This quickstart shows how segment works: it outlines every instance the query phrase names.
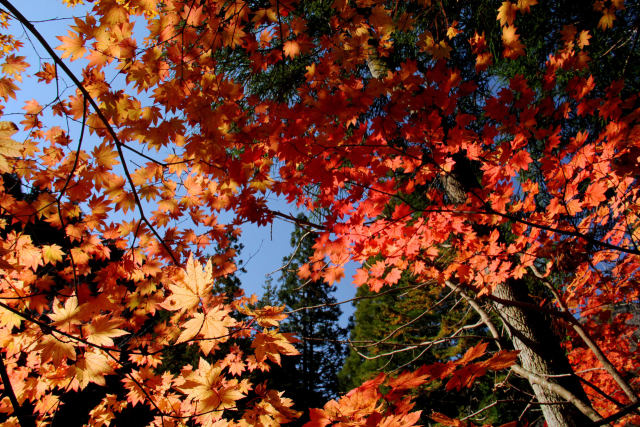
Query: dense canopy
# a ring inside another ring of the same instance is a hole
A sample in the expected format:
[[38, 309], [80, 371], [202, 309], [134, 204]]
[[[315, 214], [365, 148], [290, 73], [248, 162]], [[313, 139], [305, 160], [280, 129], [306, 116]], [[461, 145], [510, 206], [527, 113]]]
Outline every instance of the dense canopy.
[[[485, 338], [467, 342], [458, 332], [444, 338], [462, 349], [447, 359], [391, 375], [383, 373], [322, 408], [309, 408], [310, 425], [411, 425], [431, 419], [449, 426], [481, 421], [482, 407], [461, 421], [446, 413], [421, 414], [412, 404], [417, 386], [438, 381], [447, 391], [461, 390], [489, 372], [510, 372], [527, 380], [532, 388], [521, 396], [553, 426], [640, 422], [638, 343], [640, 240], [640, 49], [637, 45], [640, 5], [634, 1], [390, 1], [64, 0], [76, 16], [70, 26], [62, 19], [57, 43], [45, 38], [31, 22], [24, 3], [1, 0], [0, 96], [3, 120], [0, 124], [0, 373], [5, 397], [0, 404], [8, 426], [51, 422], [72, 393], [90, 390], [99, 396], [86, 415], [88, 425], [105, 425], [144, 406], [152, 425], [276, 425], [297, 419], [291, 395], [255, 378], [296, 351], [294, 335], [279, 331], [285, 307], [258, 307], [256, 298], [213, 293], [215, 282], [236, 271], [234, 242], [244, 222], [292, 221], [317, 236], [311, 257], [297, 270], [300, 279], [332, 284], [343, 277], [346, 262], [360, 263], [352, 283], [382, 293], [401, 285], [446, 289], [474, 310], [463, 330]], [[310, 212], [307, 220], [277, 210], [269, 203], [273, 195]], [[23, 88], [35, 84], [43, 96], [14, 107]], [[177, 367], [174, 349], [181, 346], [196, 355]], [[22, 25], [30, 44], [24, 44], [9, 24]]]

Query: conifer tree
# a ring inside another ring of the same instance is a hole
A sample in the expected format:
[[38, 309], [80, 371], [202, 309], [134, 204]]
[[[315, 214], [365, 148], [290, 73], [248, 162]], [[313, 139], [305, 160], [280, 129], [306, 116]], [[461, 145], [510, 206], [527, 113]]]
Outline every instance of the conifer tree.
[[[315, 282], [299, 279], [297, 272], [299, 267], [309, 260], [314, 251], [315, 234], [297, 225], [291, 235], [292, 254], [284, 258], [279, 283], [275, 285], [268, 283], [265, 296], [271, 305], [285, 305], [290, 316], [281, 324], [281, 331], [293, 333], [300, 341], [295, 345], [301, 355], [293, 357], [283, 358], [281, 367], [273, 369], [269, 375], [274, 387], [279, 390], [286, 390], [286, 395], [294, 399], [299, 410], [321, 406], [329, 399], [336, 397], [339, 391], [337, 375], [343, 364], [346, 348], [344, 344], [347, 329], [339, 325], [342, 312], [333, 295], [335, 288], [322, 281]], [[301, 425], [306, 419], [302, 418], [297, 421]]]

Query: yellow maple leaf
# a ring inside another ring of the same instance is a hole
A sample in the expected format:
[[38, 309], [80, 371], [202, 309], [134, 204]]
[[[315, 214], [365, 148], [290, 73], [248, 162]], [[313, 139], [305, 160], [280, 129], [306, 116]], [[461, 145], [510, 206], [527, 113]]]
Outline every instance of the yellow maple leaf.
[[262, 180], [256, 179], [250, 182], [250, 187], [254, 188], [263, 193], [264, 193], [273, 186], [274, 181], [271, 178], [267, 177], [266, 179]]
[[86, 326], [85, 330], [87, 334], [86, 340], [91, 343], [103, 346], [110, 347], [114, 346], [113, 338], [127, 334], [127, 331], [116, 328], [121, 323], [116, 320], [110, 319], [106, 316], [100, 316], [93, 319], [90, 325]]
[[11, 168], [6, 159], [8, 157], [16, 157], [20, 155], [22, 144], [15, 141], [10, 137], [19, 129], [14, 123], [7, 121], [2, 121], [0, 124], [0, 172], [10, 172]]
[[236, 401], [244, 397], [246, 393], [245, 387], [235, 379], [228, 380], [221, 376], [222, 368], [217, 364], [210, 364], [201, 357], [197, 370], [188, 374], [185, 379], [185, 382], [179, 388], [183, 393], [187, 394], [188, 399], [196, 402], [198, 412], [203, 413], [216, 410], [221, 410], [236, 407]]
[[461, 30], [457, 29], [458, 21], [453, 21], [452, 23], [447, 30], [447, 36], [449, 39], [453, 39], [455, 37], [460, 33], [461, 33]]
[[80, 311], [77, 298], [73, 297], [69, 297], [65, 302], [63, 306], [56, 297], [53, 304], [53, 312], [49, 314], [49, 318], [53, 321], [53, 325], [61, 329], [68, 330], [72, 328], [75, 325], [79, 324], [78, 316]]
[[70, 340], [62, 336], [58, 339], [52, 335], [45, 335], [39, 339], [35, 350], [41, 350], [41, 360], [43, 363], [51, 360], [54, 365], [58, 365], [67, 359], [74, 360], [76, 359], [76, 354], [74, 345]]
[[203, 269], [200, 263], [194, 260], [193, 255], [190, 255], [183, 277], [177, 280], [176, 283], [168, 285], [171, 294], [160, 306], [170, 311], [187, 310], [194, 308], [200, 303], [203, 296], [210, 294], [211, 288], [213, 284], [212, 264], [210, 259]]
[[2, 64], [2, 71], [6, 74], [14, 75], [15, 80], [22, 81], [21, 75], [27, 68], [29, 64], [23, 60], [27, 58], [23, 56], [17, 56], [12, 54], [7, 57], [4, 64]]
[[95, 383], [104, 386], [105, 384], [105, 376], [115, 372], [109, 362], [108, 357], [99, 352], [86, 352], [78, 361], [76, 364], [76, 376], [79, 382], [81, 390], [83, 389], [90, 383]]
[[270, 306], [266, 306], [251, 312], [251, 315], [254, 315], [256, 321], [260, 326], [265, 327], [277, 327], [280, 321], [285, 319], [288, 315], [284, 314], [285, 307], [287, 306], [283, 305], [278, 307]]
[[502, 38], [504, 49], [503, 54], [505, 58], [514, 59], [524, 54], [524, 45], [519, 41], [519, 36], [516, 32], [516, 26], [505, 26], [502, 30]]
[[584, 30], [579, 33], [578, 38], [578, 47], [582, 49], [590, 44], [589, 39], [590, 41], [591, 36], [587, 30]]
[[603, 14], [598, 23], [598, 27], [604, 30], [608, 29], [613, 27], [613, 23], [616, 18], [615, 14], [613, 10], [609, 8], [607, 8], [603, 10]]
[[98, 146], [94, 148], [93, 153], [97, 165], [105, 168], [110, 169], [115, 165], [119, 163], [117, 150], [116, 152], [113, 147], [106, 143], [103, 143]]
[[518, 0], [517, 7], [520, 12], [525, 13], [529, 13], [530, 11], [530, 7], [538, 4], [538, 0]]
[[62, 261], [64, 254], [62, 250], [61, 246], [56, 244], [51, 245], [42, 245], [42, 255], [45, 263], [55, 264], [58, 262]]
[[19, 327], [22, 321], [22, 317], [0, 306], [0, 326], [7, 327], [10, 331], [14, 326]]
[[518, 10], [517, 6], [513, 3], [509, 1], [504, 1], [501, 5], [498, 10], [497, 20], [499, 20], [501, 26], [512, 25], [515, 20], [515, 15], [517, 10]]
[[218, 342], [227, 340], [229, 335], [229, 327], [234, 325], [235, 321], [229, 316], [227, 311], [219, 308], [215, 308], [209, 310], [206, 314], [200, 313], [196, 313], [193, 318], [183, 324], [183, 330], [175, 343], [185, 342], [192, 339], [197, 336], [201, 338], [198, 342], [205, 355], [209, 354], [213, 348]]

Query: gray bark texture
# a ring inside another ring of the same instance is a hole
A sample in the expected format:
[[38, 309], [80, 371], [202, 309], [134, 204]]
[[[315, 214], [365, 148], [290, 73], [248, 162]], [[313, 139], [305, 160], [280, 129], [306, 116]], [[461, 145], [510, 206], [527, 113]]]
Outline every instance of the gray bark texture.
[[[498, 312], [506, 329], [512, 340], [514, 348], [520, 351], [519, 358], [524, 369], [551, 382], [561, 386], [570, 392], [583, 403], [587, 405], [589, 401], [578, 379], [573, 375], [557, 377], [557, 375], [570, 374], [572, 370], [565, 353], [560, 344], [559, 338], [554, 333], [550, 319], [541, 312], [536, 312], [507, 304], [494, 302], [494, 307]], [[528, 378], [541, 409], [546, 422], [550, 426], [583, 426], [590, 425], [591, 420], [576, 409], [572, 403], [557, 404], [567, 400], [547, 386], [539, 384]], [[493, 295], [499, 299], [518, 302], [530, 302], [525, 283], [511, 281], [500, 285], [494, 290]]]

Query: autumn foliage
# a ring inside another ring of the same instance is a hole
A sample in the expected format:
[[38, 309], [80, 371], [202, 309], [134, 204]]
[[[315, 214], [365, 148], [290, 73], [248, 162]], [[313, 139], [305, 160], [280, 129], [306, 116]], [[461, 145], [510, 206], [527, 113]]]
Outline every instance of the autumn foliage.
[[[458, 357], [394, 376], [383, 374], [310, 413], [310, 425], [415, 425], [423, 415], [448, 425], [464, 425], [446, 414], [422, 414], [413, 409], [412, 390], [427, 381], [441, 381], [448, 391], [467, 387], [487, 372], [508, 369], [548, 388], [553, 379], [524, 373], [505, 328], [498, 331], [499, 314], [488, 308], [499, 285], [529, 277], [552, 297], [536, 303], [568, 331], [561, 338], [573, 370], [582, 379], [588, 400], [579, 402], [560, 394], [593, 421], [638, 422], [639, 356], [632, 313], [639, 301], [640, 233], [638, 169], [640, 160], [640, 108], [638, 94], [621, 79], [605, 82], [592, 68], [591, 39], [605, 37], [627, 10], [621, 0], [590, 2], [596, 21], [564, 25], [535, 77], [516, 72], [511, 78], [490, 80], [491, 67], [522, 59], [528, 54], [518, 25], [539, 7], [536, 0], [505, 1], [493, 8], [500, 49], [491, 48], [486, 35], [452, 21], [435, 2], [329, 1], [326, 27], [319, 33], [296, 1], [64, 0], [69, 6], [83, 5], [89, 12], [61, 30], [55, 51], [27, 20], [19, 3], [2, 0], [0, 97], [4, 114], [13, 111], [26, 73], [33, 71], [30, 82], [55, 91], [54, 98], [26, 100], [21, 116], [4, 116], [0, 125], [0, 272], [0, 333], [4, 397], [0, 404], [8, 426], [50, 422], [67, 394], [94, 385], [105, 387], [105, 394], [89, 415], [89, 425], [106, 425], [130, 407], [145, 406], [156, 425], [279, 425], [299, 417], [286, 390], [273, 390], [253, 378], [296, 352], [294, 336], [278, 331], [284, 308], [256, 306], [255, 297], [226, 298], [211, 291], [214, 281], [236, 270], [229, 236], [239, 234], [242, 223], [297, 219], [270, 207], [268, 197], [273, 194], [310, 211], [322, 212], [322, 223], [304, 222], [318, 234], [313, 257], [298, 271], [301, 278], [334, 282], [342, 278], [347, 261], [361, 263], [352, 283], [379, 291], [395, 286], [404, 274], [419, 282], [448, 287], [473, 304], [491, 337]], [[251, 78], [287, 72], [292, 65], [300, 69], [289, 92], [251, 92]], [[24, 44], [9, 31], [9, 22], [20, 22], [50, 56], [39, 64], [27, 64]], [[175, 370], [164, 366], [167, 351], [180, 345], [198, 354]], [[402, 34], [417, 36], [416, 57], [392, 62]], [[456, 196], [450, 189], [464, 163], [474, 170], [475, 183], [458, 183]], [[434, 29], [416, 26], [424, 11], [438, 15]], [[464, 70], [455, 61], [456, 48], [468, 50]], [[237, 53], [240, 65], [227, 64]], [[67, 64], [82, 64], [77, 74]]]

